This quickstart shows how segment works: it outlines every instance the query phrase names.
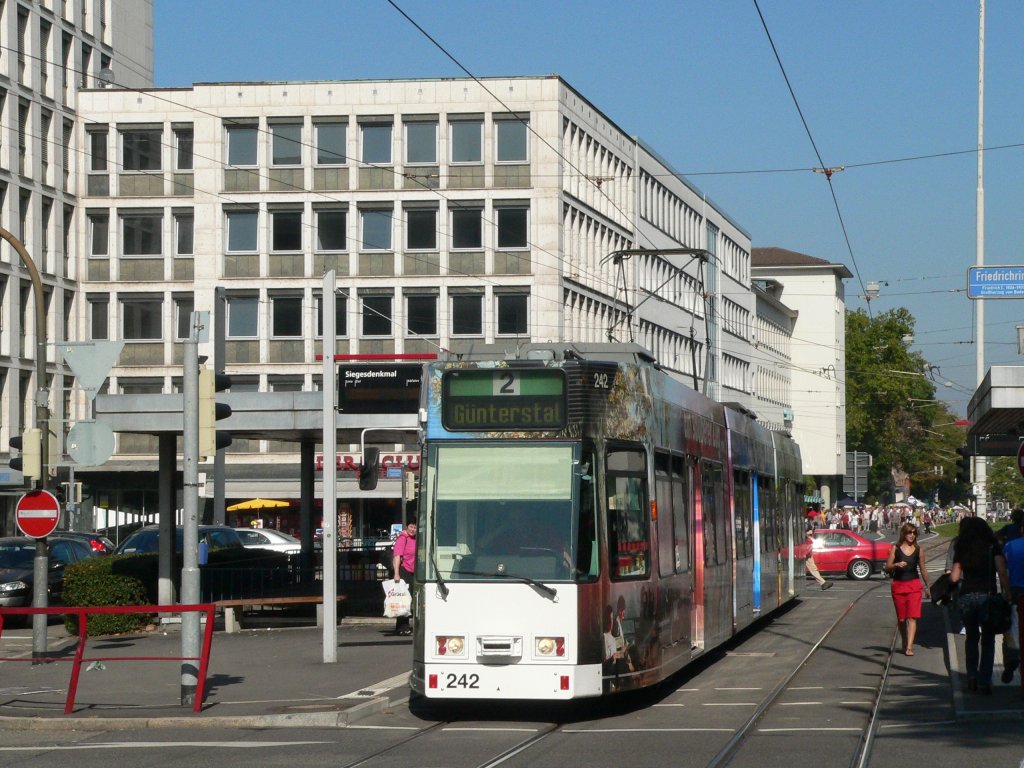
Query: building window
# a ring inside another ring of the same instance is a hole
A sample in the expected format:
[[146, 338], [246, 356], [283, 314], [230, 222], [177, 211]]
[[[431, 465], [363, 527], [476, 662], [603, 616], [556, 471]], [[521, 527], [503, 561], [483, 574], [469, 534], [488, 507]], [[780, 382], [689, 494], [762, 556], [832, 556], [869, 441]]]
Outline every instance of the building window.
[[194, 297], [189, 296], [174, 299], [175, 313], [175, 337], [176, 341], [185, 341], [191, 339], [191, 316], [194, 310]]
[[406, 297], [406, 314], [407, 330], [409, 335], [428, 336], [437, 336], [437, 296], [431, 295], [411, 295]]
[[[335, 296], [335, 313], [336, 337], [342, 337], [347, 335], [347, 296], [339, 294]], [[323, 296], [317, 297], [317, 317], [316, 336], [322, 338], [324, 334], [323, 321]]]
[[227, 299], [227, 336], [231, 338], [258, 338], [258, 296], [234, 296]]
[[108, 322], [109, 300], [107, 297], [101, 297], [94, 298], [90, 297], [88, 301], [90, 316], [90, 338], [93, 340], [109, 340]]
[[175, 235], [175, 256], [190, 256], [194, 255], [194, 213], [190, 212], [174, 213]]
[[272, 298], [272, 336], [276, 338], [294, 338], [303, 336], [302, 321], [302, 298], [298, 296], [277, 296]]
[[361, 296], [362, 312], [362, 337], [392, 336], [392, 297], [388, 295]]
[[272, 124], [270, 128], [272, 139], [272, 166], [297, 166], [302, 164], [302, 123], [287, 123], [285, 124]]
[[152, 298], [126, 299], [122, 301], [122, 339], [127, 340], [162, 340], [162, 297]]
[[451, 211], [452, 223], [452, 249], [482, 249], [482, 208], [460, 208]]
[[457, 294], [451, 296], [451, 319], [452, 324], [451, 331], [452, 335], [462, 335], [481, 336], [483, 332], [483, 296], [478, 294]]
[[302, 250], [302, 210], [290, 210], [286, 211], [271, 211], [272, 237], [272, 252], [294, 252]]
[[122, 167], [124, 171], [134, 172], [157, 171], [161, 170], [162, 131], [157, 129], [122, 130]]
[[437, 164], [437, 122], [410, 122], [405, 124], [406, 142], [406, 164]]
[[524, 294], [497, 294], [495, 297], [496, 301], [497, 327], [497, 335], [528, 335], [528, 296]]
[[129, 257], [160, 256], [162, 252], [162, 213], [139, 213], [122, 215], [122, 255]]
[[360, 212], [362, 231], [362, 249], [367, 251], [374, 250], [392, 250], [392, 211], [367, 209]]
[[482, 163], [482, 130], [483, 124], [481, 120], [467, 120], [465, 121], [453, 121], [450, 126], [451, 163]]
[[497, 222], [497, 248], [502, 249], [528, 248], [527, 228], [528, 214], [528, 208], [510, 208], [496, 208]]
[[107, 257], [109, 253], [109, 214], [88, 214], [90, 250], [88, 254], [92, 257]]
[[528, 161], [528, 131], [527, 124], [518, 120], [499, 120], [495, 122], [497, 143], [496, 152], [496, 159], [498, 163], [524, 163]]
[[316, 139], [317, 165], [344, 165], [347, 161], [347, 152], [346, 141], [347, 125], [343, 122], [327, 122], [315, 124]]
[[406, 219], [406, 249], [411, 250], [437, 250], [437, 211], [433, 209], [407, 209], [405, 213]]
[[257, 165], [257, 146], [258, 132], [256, 126], [246, 126], [231, 126], [227, 128], [228, 150], [228, 165], [238, 167], [252, 167]]
[[258, 216], [258, 211], [228, 211], [226, 215], [227, 219], [228, 241], [228, 252], [257, 252]]
[[376, 164], [389, 165], [392, 161], [391, 148], [392, 125], [388, 124], [364, 124], [360, 126], [362, 139], [362, 162], [368, 164]]
[[316, 215], [317, 237], [317, 251], [345, 251], [347, 247], [347, 239], [346, 232], [347, 218], [345, 210], [317, 210]]
[[175, 150], [175, 169], [179, 171], [189, 171], [193, 170], [193, 142], [194, 136], [192, 127], [174, 128]]
[[101, 130], [92, 130], [88, 131], [88, 140], [90, 155], [90, 172], [106, 172], [108, 168], [107, 159], [107, 129]]

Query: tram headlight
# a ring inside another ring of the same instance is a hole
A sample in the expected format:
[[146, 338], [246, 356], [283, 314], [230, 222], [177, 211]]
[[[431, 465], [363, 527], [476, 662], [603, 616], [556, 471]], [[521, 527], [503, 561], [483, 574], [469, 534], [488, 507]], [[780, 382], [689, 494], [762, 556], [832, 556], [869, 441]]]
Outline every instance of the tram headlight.
[[564, 637], [538, 637], [535, 641], [535, 652], [538, 657], [561, 657], [565, 655], [565, 641]]
[[462, 636], [435, 636], [435, 651], [438, 656], [463, 656], [465, 651], [465, 638]]

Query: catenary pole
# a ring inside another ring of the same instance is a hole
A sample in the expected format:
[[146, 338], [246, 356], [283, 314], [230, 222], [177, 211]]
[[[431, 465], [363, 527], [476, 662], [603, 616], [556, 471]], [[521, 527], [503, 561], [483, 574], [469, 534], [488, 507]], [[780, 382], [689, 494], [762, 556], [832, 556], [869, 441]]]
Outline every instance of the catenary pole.
[[[181, 604], [194, 605], [200, 603], [200, 590], [198, 524], [199, 399], [198, 394], [199, 363], [198, 358], [198, 337], [201, 313], [192, 312], [189, 337], [184, 343], [183, 376], [183, 550], [183, 564], [181, 578]], [[189, 610], [181, 615], [181, 638], [182, 658], [197, 659], [200, 654], [200, 614]], [[198, 680], [198, 671], [195, 661], [183, 661], [181, 668], [180, 701], [182, 706], [193, 706]]]
[[[984, 98], [985, 0], [979, 0], [979, 50], [978, 73], [978, 131], [977, 164], [976, 219], [976, 265], [984, 267], [985, 259], [984, 246], [985, 210], [983, 177], [984, 165]], [[985, 375], [985, 323], [984, 300], [980, 298], [976, 300], [977, 335], [976, 352], [976, 383], [980, 387]], [[978, 488], [975, 511], [976, 515], [985, 515], [987, 511], [987, 471], [986, 456], [974, 456], [975, 484]]]
[[322, 488], [323, 534], [322, 546], [323, 566], [323, 663], [333, 663], [337, 661], [337, 507], [336, 414], [335, 399], [337, 395], [335, 354], [337, 333], [336, 324], [336, 272], [331, 270], [324, 274], [322, 292], [323, 341], [322, 346], [322, 411], [323, 433], [322, 438], [323, 460]]

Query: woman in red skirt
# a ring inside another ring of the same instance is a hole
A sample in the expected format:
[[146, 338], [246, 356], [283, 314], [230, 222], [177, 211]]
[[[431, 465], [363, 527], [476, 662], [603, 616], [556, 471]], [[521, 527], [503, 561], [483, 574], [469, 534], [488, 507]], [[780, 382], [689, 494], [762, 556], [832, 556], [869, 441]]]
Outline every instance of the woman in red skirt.
[[913, 523], [907, 522], [901, 527], [897, 543], [891, 547], [885, 568], [892, 578], [891, 590], [905, 655], [914, 656], [913, 646], [916, 634], [917, 621], [921, 615], [922, 591], [926, 594], [930, 593], [924, 551], [917, 545], [917, 528]]

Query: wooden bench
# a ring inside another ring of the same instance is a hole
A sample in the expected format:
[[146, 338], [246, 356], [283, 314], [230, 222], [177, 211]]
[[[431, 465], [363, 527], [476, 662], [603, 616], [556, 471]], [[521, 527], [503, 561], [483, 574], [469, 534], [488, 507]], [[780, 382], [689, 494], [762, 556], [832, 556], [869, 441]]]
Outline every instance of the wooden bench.
[[[245, 609], [257, 606], [290, 606], [308, 604], [315, 604], [317, 608], [317, 627], [323, 627], [323, 596], [313, 595], [305, 596], [288, 596], [253, 598], [228, 599], [215, 601], [217, 607], [223, 609], [225, 621], [225, 633], [237, 633], [242, 627], [242, 618]], [[346, 600], [346, 595], [338, 595], [337, 600], [340, 605]]]

